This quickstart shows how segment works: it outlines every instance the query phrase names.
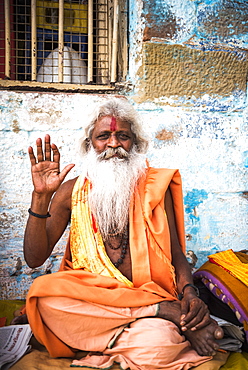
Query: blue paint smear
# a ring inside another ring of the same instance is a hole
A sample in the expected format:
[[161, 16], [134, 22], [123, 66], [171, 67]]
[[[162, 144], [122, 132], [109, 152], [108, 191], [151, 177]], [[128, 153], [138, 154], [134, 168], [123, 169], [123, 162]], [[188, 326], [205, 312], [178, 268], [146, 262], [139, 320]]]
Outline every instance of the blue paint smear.
[[205, 39], [199, 37], [199, 41], [198, 39], [195, 45], [194, 44], [185, 42], [184, 45], [185, 45], [189, 48], [196, 50], [207, 51], [214, 51], [214, 52], [218, 51], [225, 52], [231, 55], [234, 55], [238, 60], [242, 61], [246, 61], [246, 52], [240, 49], [240, 41], [238, 40], [233, 39], [229, 40], [226, 40], [226, 44], [221, 45], [219, 44], [219, 40], [218, 38], [213, 36], [208, 38], [203, 38]]
[[[213, 1], [205, 0], [197, 4], [198, 11], [197, 12], [197, 25], [196, 34], [198, 38], [210, 39], [214, 38], [222, 41], [227, 42], [231, 40], [238, 40], [247, 43], [247, 32], [246, 15], [248, 11], [248, 4], [246, 0], [241, 1], [223, 0]], [[229, 30], [225, 35], [220, 35], [220, 28], [219, 23], [222, 24], [224, 29]], [[236, 23], [238, 20], [243, 27], [237, 28]], [[229, 18], [231, 13], [232, 17], [230, 21]], [[208, 24], [213, 25], [209, 28]]]
[[197, 98], [193, 96], [189, 99], [189, 97], [183, 96], [177, 98], [173, 97], [174, 102], [176, 102], [178, 106], [183, 105], [190, 106], [191, 111], [196, 110], [194, 111], [201, 109], [201, 113], [217, 112], [222, 113], [231, 112], [235, 111], [236, 112], [240, 111], [241, 112], [246, 108], [247, 104], [246, 102], [247, 98], [246, 93], [243, 91], [238, 89], [233, 91], [231, 95], [227, 97], [229, 98], [218, 96], [210, 96], [203, 91], [200, 98]]
[[244, 151], [246, 152], [243, 152], [244, 163], [244, 167], [247, 168], [248, 168], [248, 151]]
[[226, 140], [230, 138], [225, 132], [224, 128], [223, 127], [222, 128], [223, 124], [218, 118], [213, 118], [209, 119], [209, 117], [205, 116], [203, 116], [203, 122], [200, 124], [189, 124], [191, 123], [186, 124], [187, 139], [188, 138], [200, 138], [203, 134], [207, 135], [213, 139], [217, 139]]
[[[205, 190], [201, 189], [192, 189], [192, 191], [188, 192], [184, 198], [185, 212], [190, 215], [189, 216], [190, 220], [194, 221], [192, 222], [194, 223], [199, 221], [199, 217], [195, 215], [195, 208], [201, 204], [204, 200], [208, 198], [208, 194]], [[198, 230], [198, 226], [197, 228], [196, 226], [194, 231], [193, 229], [193, 233], [196, 234]], [[192, 230], [191, 228], [191, 232], [192, 234]]]
[[[198, 231], [199, 231], [199, 227], [198, 226], [194, 226], [190, 228], [190, 234], [193, 235], [197, 235]], [[198, 219], [194, 216], [193, 216], [196, 221]]]

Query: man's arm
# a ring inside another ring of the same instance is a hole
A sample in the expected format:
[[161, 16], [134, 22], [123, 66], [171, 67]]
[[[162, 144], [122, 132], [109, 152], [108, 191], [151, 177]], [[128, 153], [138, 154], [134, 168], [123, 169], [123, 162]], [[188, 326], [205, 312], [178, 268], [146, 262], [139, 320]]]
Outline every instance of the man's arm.
[[[180, 293], [182, 292], [184, 287], [188, 284], [193, 284], [193, 279], [189, 264], [180, 246], [176, 227], [173, 203], [170, 190], [168, 189], [165, 196], [165, 208], [168, 220], [170, 232], [171, 240], [172, 263], [175, 269], [176, 279], [178, 291]], [[181, 301], [181, 320], [180, 324], [183, 331], [188, 329], [195, 330], [203, 327], [209, 324], [210, 320], [208, 308], [202, 300], [198, 298], [195, 289], [188, 285], [184, 290], [183, 297]]]
[[[30, 214], [27, 222], [24, 239], [24, 256], [28, 265], [33, 268], [42, 265], [51, 253], [54, 246], [63, 233], [70, 218], [70, 200], [72, 188], [75, 180], [71, 180], [61, 186], [61, 184], [69, 171], [73, 168], [74, 164], [68, 165], [61, 173], [59, 168], [60, 156], [57, 146], [54, 144], [50, 144], [50, 136], [46, 134], [45, 141], [44, 152], [41, 139], [37, 139], [36, 143], [37, 147], [37, 158], [36, 158], [32, 147], [29, 147], [29, 154], [31, 165], [31, 170], [34, 189], [32, 195], [31, 210], [35, 215]], [[46, 218], [40, 218], [39, 215], [46, 216], [49, 210], [51, 216]], [[54, 193], [56, 193], [53, 199], [52, 198]]]

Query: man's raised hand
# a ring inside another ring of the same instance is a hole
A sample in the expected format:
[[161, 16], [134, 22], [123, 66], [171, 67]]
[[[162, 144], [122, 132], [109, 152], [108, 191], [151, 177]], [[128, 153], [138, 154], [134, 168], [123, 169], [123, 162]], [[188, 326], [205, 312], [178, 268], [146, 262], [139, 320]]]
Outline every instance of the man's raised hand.
[[42, 139], [38, 138], [36, 141], [37, 151], [37, 157], [35, 156], [33, 148], [31, 147], [28, 148], [29, 158], [30, 156], [32, 178], [35, 192], [40, 194], [44, 193], [48, 194], [52, 194], [57, 191], [59, 187], [69, 172], [74, 166], [74, 164], [68, 164], [60, 173], [60, 154], [58, 149], [56, 145], [50, 143], [50, 137], [47, 133], [44, 140], [44, 148], [43, 150]]

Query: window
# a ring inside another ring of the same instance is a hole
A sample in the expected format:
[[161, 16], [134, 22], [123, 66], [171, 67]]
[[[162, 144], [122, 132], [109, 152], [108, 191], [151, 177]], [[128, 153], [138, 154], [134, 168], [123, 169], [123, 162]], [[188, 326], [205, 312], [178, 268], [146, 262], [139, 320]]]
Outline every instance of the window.
[[6, 0], [0, 4], [0, 79], [0, 85], [18, 81], [29, 85], [60, 84], [76, 84], [86, 87], [98, 86], [112, 87], [116, 82], [125, 80], [127, 69], [127, 12], [124, 0]]

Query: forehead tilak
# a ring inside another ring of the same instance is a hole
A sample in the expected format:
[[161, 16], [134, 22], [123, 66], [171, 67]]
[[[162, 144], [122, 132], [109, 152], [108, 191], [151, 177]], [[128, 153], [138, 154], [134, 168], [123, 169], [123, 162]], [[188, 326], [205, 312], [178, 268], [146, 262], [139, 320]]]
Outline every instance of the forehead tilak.
[[117, 130], [116, 118], [113, 116], [111, 118], [110, 129], [112, 132]]
[[[118, 118], [117, 118], [114, 116], [102, 116], [104, 117], [100, 117], [98, 121], [95, 122], [95, 125], [103, 118], [107, 117], [108, 119], [109, 117], [109, 121], [107, 122], [106, 122], [109, 126], [109, 130], [113, 132], [116, 131], [118, 131], [118, 123], [117, 125]], [[104, 130], [103, 127], [98, 127], [98, 130]], [[94, 126], [92, 130], [92, 133], [95, 129], [95, 126]], [[130, 125], [130, 129], [132, 133], [133, 133], [131, 129], [131, 124], [128, 125]], [[121, 130], [122, 132], [122, 129]]]

